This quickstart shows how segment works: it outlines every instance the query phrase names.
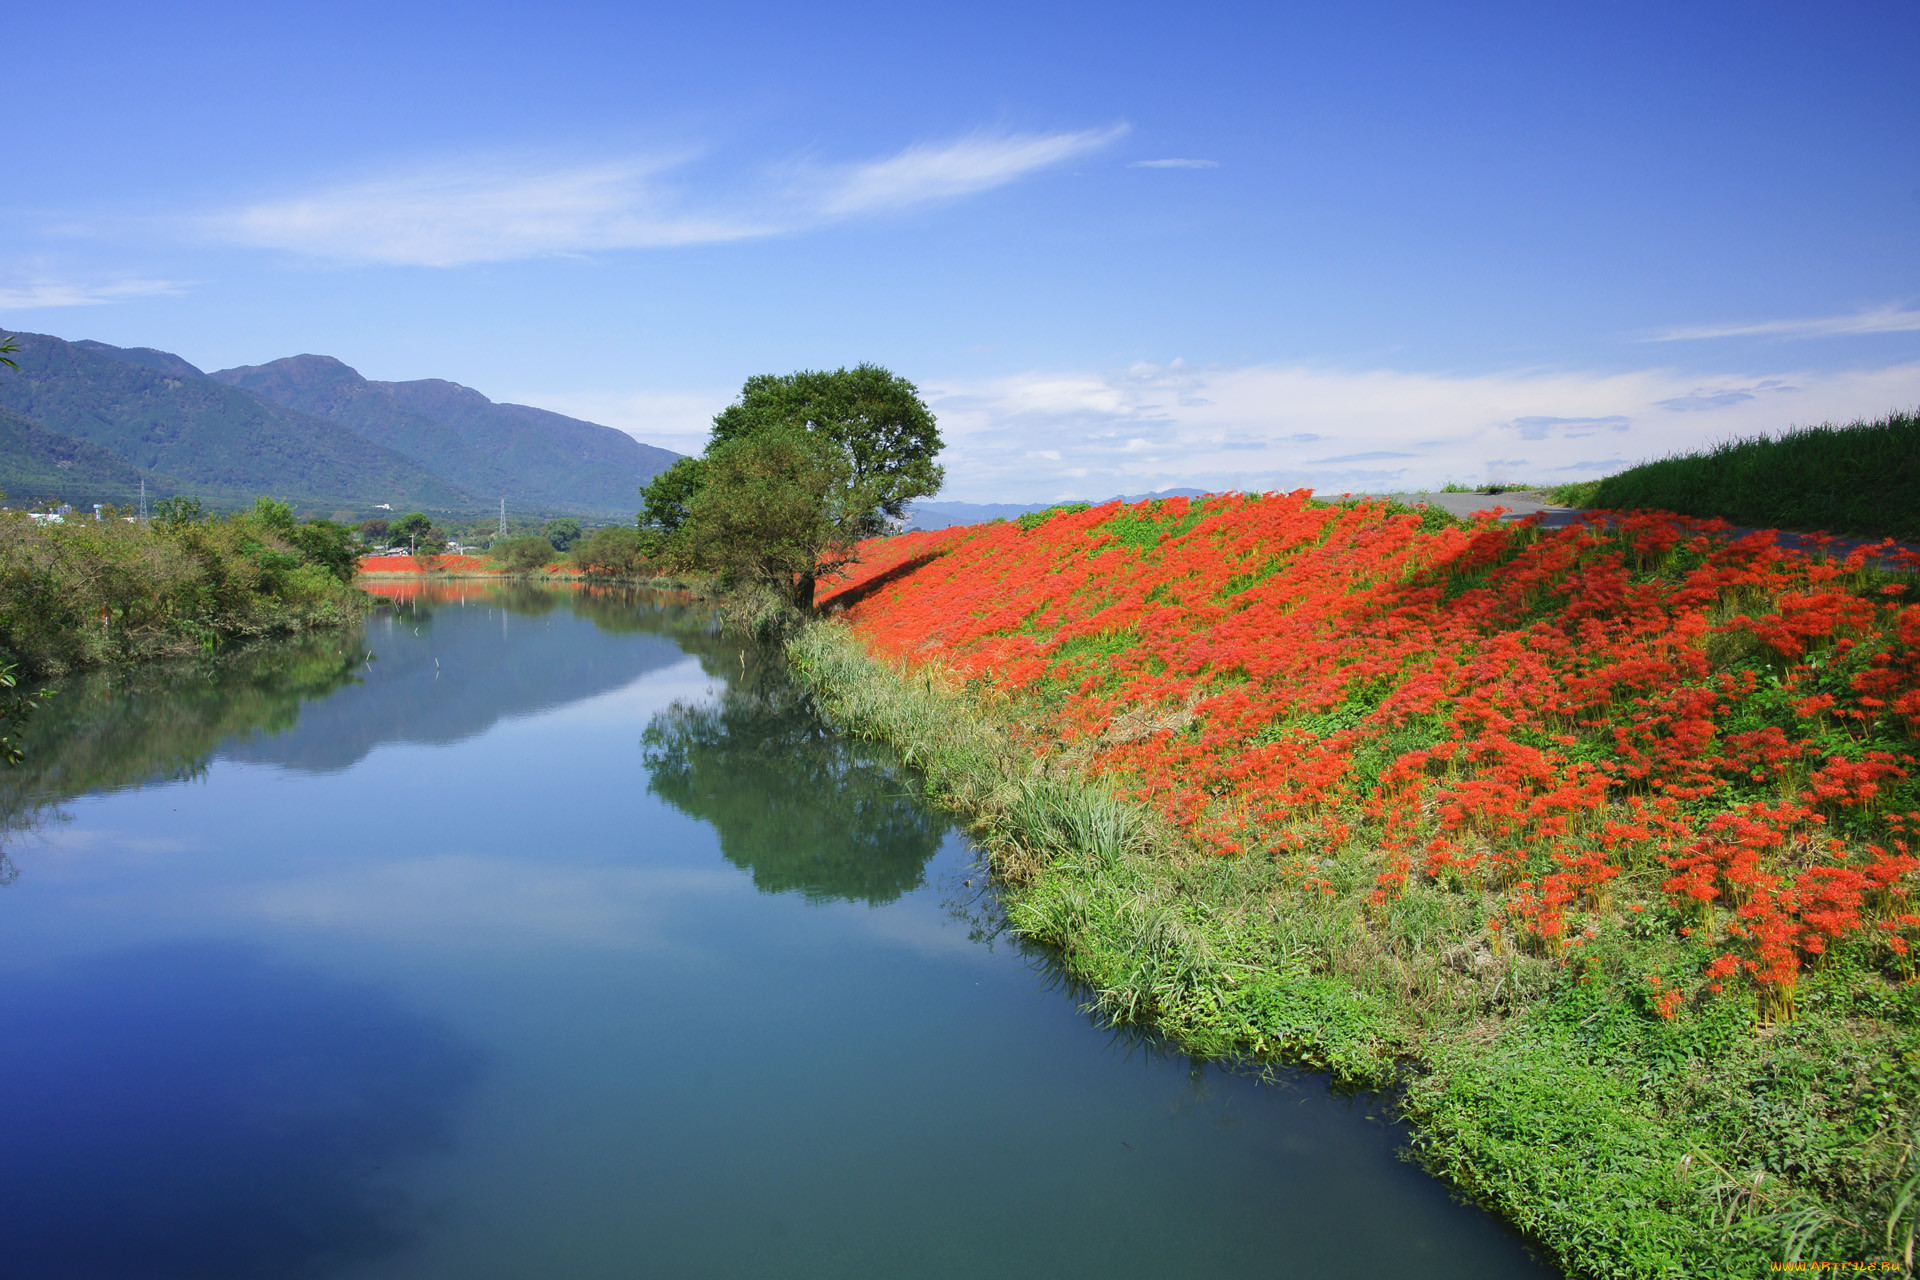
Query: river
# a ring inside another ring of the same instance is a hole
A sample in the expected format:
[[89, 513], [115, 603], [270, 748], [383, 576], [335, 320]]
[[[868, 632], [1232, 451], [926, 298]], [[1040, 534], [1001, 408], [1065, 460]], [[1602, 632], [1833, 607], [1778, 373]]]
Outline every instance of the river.
[[1286, 1072], [1265, 1083], [1093, 1023], [1049, 960], [1006, 935], [974, 850], [950, 818], [919, 803], [888, 753], [835, 734], [765, 651], [714, 635], [697, 612], [666, 597], [448, 584], [397, 602], [360, 632], [264, 645], [198, 662], [68, 680], [32, 730], [29, 764], [0, 780], [8, 884], [0, 890], [0, 1020], [7, 1083], [0, 1107], [0, 1203], [7, 1206], [4, 1274], [25, 1279], [137, 1277], [513, 1278], [636, 1277], [1512, 1277], [1552, 1275], [1511, 1232], [1396, 1155], [1406, 1137], [1376, 1101], [1335, 1096], [1316, 1075]]

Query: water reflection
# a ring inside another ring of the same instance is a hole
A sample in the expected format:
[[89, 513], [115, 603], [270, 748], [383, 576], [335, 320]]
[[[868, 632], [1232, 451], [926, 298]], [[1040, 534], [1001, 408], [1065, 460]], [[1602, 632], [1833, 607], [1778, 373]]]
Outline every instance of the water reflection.
[[364, 651], [357, 632], [245, 647], [192, 662], [90, 672], [61, 682], [33, 720], [26, 758], [18, 768], [0, 771], [0, 834], [30, 825], [42, 808], [79, 795], [199, 777], [220, 745], [245, 735], [283, 733], [297, 722], [302, 705], [324, 698], [359, 679]]
[[684, 813], [712, 824], [726, 859], [751, 873], [755, 886], [765, 892], [797, 891], [814, 901], [836, 898], [885, 904], [922, 885], [926, 864], [943, 842], [951, 824], [913, 796], [887, 752], [837, 735], [814, 709], [810, 700], [766, 655], [735, 647], [740, 664], [714, 702], [675, 705], [649, 724], [642, 741], [650, 791]]
[[[369, 622], [360, 646], [377, 651], [378, 660], [364, 665], [354, 687], [304, 712], [296, 726], [229, 744], [222, 756], [320, 773], [347, 769], [381, 746], [400, 743], [450, 745], [482, 734], [503, 720], [577, 702], [621, 687], [685, 658], [675, 635], [703, 635], [710, 612], [663, 593], [619, 591], [565, 593], [518, 584], [473, 584], [422, 590], [398, 600]], [[436, 625], [441, 614], [461, 613], [462, 626]], [[592, 622], [590, 627], [559, 624], [568, 614]]]
[[[451, 744], [479, 735], [504, 719], [590, 698], [684, 659], [679, 635], [716, 647], [706, 611], [658, 592], [600, 591], [570, 595], [513, 583], [418, 589], [391, 603], [362, 628], [242, 646], [193, 660], [90, 672], [61, 681], [29, 727], [27, 760], [17, 769], [0, 770], [0, 840], [44, 820], [50, 807], [77, 796], [198, 778], [216, 757], [323, 773], [346, 769], [387, 743]], [[437, 612], [460, 610], [471, 625], [434, 628]], [[592, 627], [546, 626], [555, 612], [588, 619]], [[0, 850], [0, 884], [12, 873], [4, 850]]]
[[8, 1272], [37, 1277], [304, 1276], [396, 1252], [416, 1237], [423, 1211], [395, 1188], [397, 1171], [410, 1160], [447, 1147], [453, 1120], [482, 1068], [478, 1050], [376, 992], [270, 961], [252, 949], [211, 944], [173, 944], [93, 957], [53, 972], [14, 973], [0, 993], [0, 1018], [8, 1044], [6, 1107], [0, 1109], [0, 1201], [6, 1205]]

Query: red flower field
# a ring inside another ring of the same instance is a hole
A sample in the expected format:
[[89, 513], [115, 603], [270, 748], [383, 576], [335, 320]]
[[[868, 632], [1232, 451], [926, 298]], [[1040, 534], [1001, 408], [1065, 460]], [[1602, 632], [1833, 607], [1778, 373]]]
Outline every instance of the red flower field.
[[1839, 942], [1868, 948], [1890, 972], [1910, 976], [1920, 917], [1911, 899], [1920, 822], [1914, 739], [1920, 726], [1920, 556], [1884, 545], [1842, 557], [1781, 549], [1771, 533], [1731, 538], [1724, 524], [1644, 513], [1614, 514], [1559, 531], [1493, 521], [1424, 530], [1422, 515], [1381, 503], [1319, 504], [1303, 492], [1061, 512], [1030, 530], [1008, 522], [876, 540], [851, 578], [825, 596], [876, 653], [910, 663], [936, 661], [987, 694], [1021, 698], [1036, 751], [1078, 747], [1112, 780], [1220, 856], [1280, 859], [1303, 894], [1328, 892], [1323, 859], [1379, 859], [1374, 901], [1382, 904], [1416, 878], [1487, 895], [1490, 940], [1568, 957], [1607, 929], [1649, 912], [1697, 951], [1697, 976], [1680, 983], [1652, 974], [1655, 1010], [1669, 1017], [1684, 1000], [1751, 983], [1763, 1018], [1791, 1018], [1796, 975]]

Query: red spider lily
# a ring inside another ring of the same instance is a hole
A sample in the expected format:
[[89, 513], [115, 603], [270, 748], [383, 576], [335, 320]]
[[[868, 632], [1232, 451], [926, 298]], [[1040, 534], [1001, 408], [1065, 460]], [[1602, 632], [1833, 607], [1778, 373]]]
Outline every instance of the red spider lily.
[[[1878, 812], [1909, 783], [1915, 757], [1895, 746], [1920, 728], [1920, 606], [1901, 606], [1908, 587], [1870, 585], [1869, 555], [1917, 571], [1920, 558], [1877, 547], [1842, 559], [1781, 548], [1769, 533], [1728, 540], [1723, 523], [1623, 512], [1551, 532], [1527, 521], [1422, 532], [1419, 517], [1375, 503], [1315, 504], [1304, 491], [1060, 512], [1030, 531], [1006, 522], [877, 540], [851, 578], [824, 596], [878, 653], [910, 663], [936, 658], [987, 694], [1024, 699], [1026, 746], [1040, 754], [1073, 744], [1120, 790], [1158, 808], [1201, 848], [1226, 856], [1348, 856], [1369, 847], [1384, 859], [1371, 895], [1382, 906], [1417, 878], [1463, 878], [1497, 897], [1489, 935], [1558, 955], [1590, 935], [1626, 868], [1666, 865], [1665, 892], [1706, 954], [1711, 988], [1747, 974], [1766, 1017], [1789, 1017], [1799, 968], [1849, 936], [1880, 936], [1896, 956], [1920, 940], [1903, 909], [1918, 864], [1897, 841], [1916, 820]], [[1889, 839], [1849, 854], [1827, 827], [1850, 814], [1887, 827]], [[1736, 728], [1734, 721], [1776, 686], [1795, 711], [1790, 723]]]

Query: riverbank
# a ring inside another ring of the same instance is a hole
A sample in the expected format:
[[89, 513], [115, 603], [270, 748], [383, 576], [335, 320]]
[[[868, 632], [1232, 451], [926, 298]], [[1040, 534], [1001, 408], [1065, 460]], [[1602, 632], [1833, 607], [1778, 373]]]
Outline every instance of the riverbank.
[[203, 520], [195, 509], [152, 522], [75, 518], [62, 523], [33, 521], [23, 513], [0, 513], [0, 656], [19, 661], [23, 676], [38, 678], [105, 665], [186, 656], [245, 639], [330, 629], [360, 621], [372, 606], [372, 599], [352, 586], [347, 530], [323, 520], [297, 525], [283, 504], [263, 502], [253, 511]]
[[1638, 516], [1571, 530], [1441, 526], [1378, 504], [1317, 505], [1297, 496], [1145, 504], [886, 540], [827, 604], [843, 615], [794, 639], [793, 661], [848, 729], [892, 742], [923, 772], [930, 797], [969, 816], [1007, 885], [1010, 917], [1028, 936], [1053, 945], [1114, 1021], [1153, 1021], [1194, 1052], [1311, 1063], [1358, 1087], [1398, 1081], [1426, 1164], [1534, 1235], [1577, 1275], [1742, 1274], [1779, 1258], [1901, 1258], [1912, 1225], [1913, 1125], [1920, 1108], [1920, 1000], [1910, 982], [1914, 715], [1920, 712], [1920, 600], [1914, 576], [1782, 550], [1766, 539], [1715, 540], [1712, 526]]
[[359, 560], [357, 578], [371, 583], [431, 579], [469, 579], [489, 581], [529, 581], [552, 585], [614, 585], [664, 590], [688, 590], [688, 580], [649, 572], [617, 573], [589, 571], [560, 560], [530, 571], [515, 571], [488, 557], [467, 555], [363, 557]]

